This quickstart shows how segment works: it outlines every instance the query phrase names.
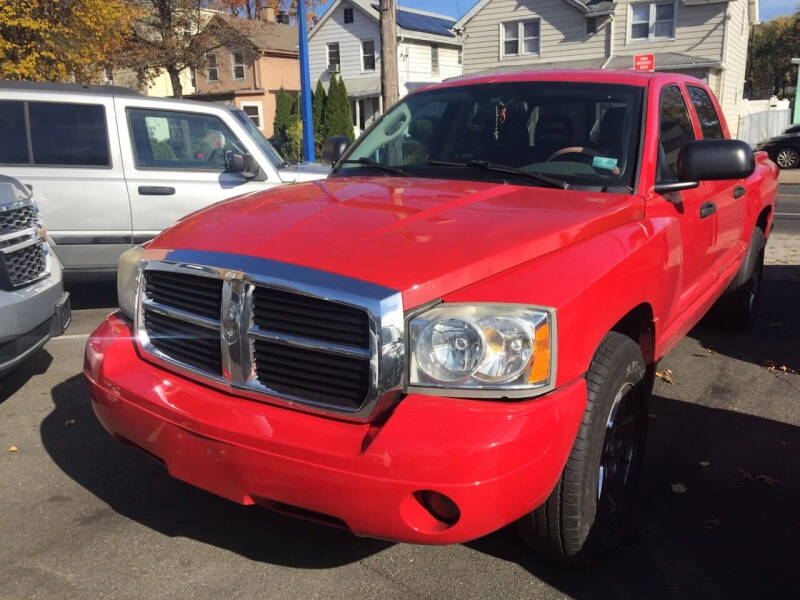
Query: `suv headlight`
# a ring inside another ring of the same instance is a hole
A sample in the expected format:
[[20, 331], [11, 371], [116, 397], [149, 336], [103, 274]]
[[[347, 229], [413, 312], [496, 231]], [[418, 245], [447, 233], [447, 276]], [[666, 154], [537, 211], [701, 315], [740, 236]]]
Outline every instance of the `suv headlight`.
[[140, 246], [136, 246], [121, 255], [118, 266], [117, 281], [118, 304], [122, 313], [132, 320], [134, 320], [136, 309], [136, 297], [138, 286], [139, 264], [144, 248]]
[[410, 362], [409, 387], [418, 392], [440, 393], [445, 389], [463, 397], [526, 397], [549, 391], [555, 380], [555, 311], [548, 308], [519, 305], [497, 304], [443, 304], [412, 317], [409, 324]]

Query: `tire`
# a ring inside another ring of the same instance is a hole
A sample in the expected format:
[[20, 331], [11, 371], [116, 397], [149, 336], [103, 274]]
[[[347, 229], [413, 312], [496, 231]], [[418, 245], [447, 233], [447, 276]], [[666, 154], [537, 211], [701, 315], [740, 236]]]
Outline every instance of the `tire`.
[[800, 153], [796, 150], [787, 146], [777, 151], [775, 155], [775, 162], [781, 169], [796, 168], [800, 163]]
[[764, 258], [764, 249], [765, 245], [764, 232], [760, 227], [755, 227], [748, 249], [748, 253], [736, 276], [725, 293], [718, 302], [717, 309], [722, 327], [726, 329], [741, 330], [749, 328], [754, 324], [761, 287]]
[[646, 382], [644, 361], [638, 345], [628, 337], [612, 331], [602, 341], [586, 374], [588, 403], [572, 449], [560, 479], [544, 504], [518, 521], [518, 529], [525, 540], [535, 551], [559, 562], [581, 562], [602, 555], [617, 545], [627, 530], [635, 485], [641, 460], [646, 426], [646, 403], [650, 388]]

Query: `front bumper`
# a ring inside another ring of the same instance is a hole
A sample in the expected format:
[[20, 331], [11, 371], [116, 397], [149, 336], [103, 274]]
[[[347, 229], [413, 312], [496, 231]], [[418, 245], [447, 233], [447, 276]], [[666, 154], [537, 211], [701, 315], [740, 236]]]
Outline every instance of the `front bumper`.
[[[242, 504], [259, 504], [346, 527], [358, 535], [420, 543], [455, 543], [477, 538], [510, 523], [545, 501], [563, 469], [586, 404], [586, 385], [582, 378], [545, 396], [524, 402], [495, 402], [407, 395], [383, 424], [350, 423], [226, 394], [152, 365], [138, 356], [127, 321], [113, 314], [89, 337], [84, 367], [97, 417], [110, 433], [162, 460], [172, 476]], [[425, 489], [446, 495], [458, 505], [461, 517], [451, 526], [436, 519], [417, 500]]]

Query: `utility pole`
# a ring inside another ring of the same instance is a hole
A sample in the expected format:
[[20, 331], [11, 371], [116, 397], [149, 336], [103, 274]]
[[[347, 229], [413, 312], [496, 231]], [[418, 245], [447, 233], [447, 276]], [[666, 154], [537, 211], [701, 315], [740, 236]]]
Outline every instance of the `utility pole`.
[[381, 65], [381, 82], [383, 109], [384, 113], [399, 100], [398, 89], [397, 46], [396, 23], [396, 0], [380, 0]]
[[300, 86], [300, 98], [301, 116], [303, 128], [303, 157], [305, 161], [315, 161], [312, 107], [312, 95], [311, 91], [307, 33], [307, 24], [305, 0], [298, 0], [297, 5], [299, 40]]

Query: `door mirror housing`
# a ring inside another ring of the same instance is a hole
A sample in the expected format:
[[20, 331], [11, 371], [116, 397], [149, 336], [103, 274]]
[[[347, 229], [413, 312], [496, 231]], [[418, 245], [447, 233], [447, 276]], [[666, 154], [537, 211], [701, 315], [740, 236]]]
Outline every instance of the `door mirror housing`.
[[737, 180], [749, 177], [755, 171], [755, 158], [751, 147], [743, 141], [728, 139], [708, 139], [688, 142], [678, 151], [677, 164], [678, 180], [659, 182], [653, 187], [657, 193], [664, 194], [698, 187], [700, 181], [721, 180]]
[[322, 148], [322, 162], [334, 166], [344, 154], [349, 146], [350, 142], [349, 138], [345, 136], [332, 136], [325, 141]]
[[245, 153], [239, 153], [228, 150], [225, 154], [225, 173], [237, 173], [247, 179], [254, 179], [259, 173], [259, 167], [255, 159], [252, 155]]
[[678, 177], [682, 181], [725, 180], [743, 179], [748, 177], [755, 171], [755, 158], [751, 147], [743, 141], [728, 139], [710, 139], [689, 142], [679, 150], [677, 162]]

